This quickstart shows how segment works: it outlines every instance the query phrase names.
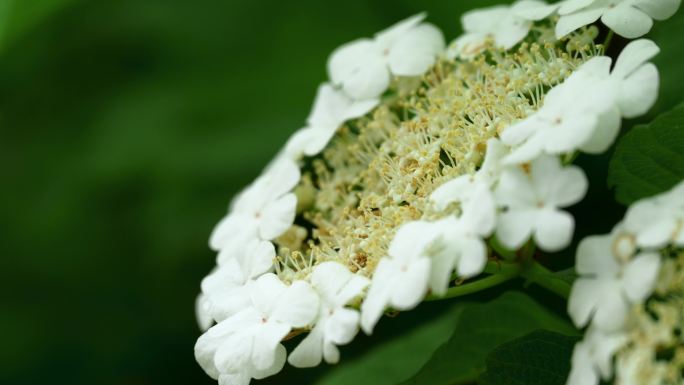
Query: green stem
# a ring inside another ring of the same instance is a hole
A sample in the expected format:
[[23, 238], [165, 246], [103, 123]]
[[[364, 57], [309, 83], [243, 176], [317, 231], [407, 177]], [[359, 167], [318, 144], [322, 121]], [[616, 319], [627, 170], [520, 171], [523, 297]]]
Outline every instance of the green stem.
[[521, 272], [521, 276], [525, 278], [530, 282], [538, 285], [556, 294], [565, 299], [568, 299], [571, 288], [571, 284], [560, 278], [552, 272], [540, 264], [532, 260]]
[[609, 30], [609, 31], [605, 40], [604, 41], [603, 45], [604, 47], [604, 55], [607, 52], [611, 42], [614, 35], [614, 34], [613, 30]]
[[425, 301], [431, 301], [440, 300], [458, 297], [474, 293], [496, 286], [505, 282], [518, 276], [520, 272], [520, 267], [518, 264], [508, 263], [502, 263], [490, 262], [484, 270], [489, 272], [498, 271], [498, 272], [484, 278], [471, 282], [449, 288], [445, 294], [440, 296], [432, 294], [428, 295], [425, 299]]

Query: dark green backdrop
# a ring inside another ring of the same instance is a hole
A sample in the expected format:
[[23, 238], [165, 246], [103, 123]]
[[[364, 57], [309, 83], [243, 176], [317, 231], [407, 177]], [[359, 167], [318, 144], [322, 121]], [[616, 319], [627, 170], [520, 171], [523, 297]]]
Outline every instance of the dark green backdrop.
[[[318, 83], [325, 80], [326, 57], [339, 44], [372, 33], [416, 12], [427, 10], [432, 21], [444, 30], [449, 41], [457, 35], [461, 10], [496, 3], [492, 1], [373, 1], [87, 0], [0, 0], [0, 245], [2, 252], [0, 263], [0, 384], [212, 384], [193, 360], [192, 347], [199, 333], [194, 318], [194, 301], [201, 280], [215, 261], [206, 244], [212, 227], [224, 213], [232, 194], [255, 177], [292, 131], [303, 125]], [[309, 383], [319, 371], [287, 371], [272, 383]], [[364, 350], [370, 339], [363, 338], [342, 353], [344, 357]], [[402, 322], [410, 324], [435, 308], [405, 316]], [[404, 326], [386, 327], [385, 337]], [[664, 63], [680, 57], [671, 55], [660, 60]], [[681, 48], [682, 38], [670, 44]]]

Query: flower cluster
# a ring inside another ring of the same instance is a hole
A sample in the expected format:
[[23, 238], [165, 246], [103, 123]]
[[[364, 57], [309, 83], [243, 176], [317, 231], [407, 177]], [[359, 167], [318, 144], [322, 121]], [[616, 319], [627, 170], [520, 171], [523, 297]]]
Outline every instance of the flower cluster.
[[[575, 348], [568, 385], [587, 385], [598, 384], [600, 379], [609, 380], [615, 375], [615, 382], [621, 384], [677, 384], [684, 366], [684, 340], [680, 330], [684, 317], [684, 201], [684, 181], [671, 190], [663, 194], [636, 202], [629, 209], [624, 219], [610, 234], [585, 238], [578, 247], [576, 270], [580, 276], [574, 283], [568, 305], [568, 312], [578, 327], [589, 326], [584, 338]], [[668, 357], [662, 357], [662, 352], [667, 352]], [[615, 359], [616, 370], [612, 367]]]
[[[574, 218], [564, 209], [582, 200], [588, 188], [584, 171], [568, 162], [577, 152], [598, 153], [606, 150], [615, 139], [623, 118], [639, 117], [653, 105], [658, 91], [658, 71], [648, 61], [659, 51], [653, 42], [643, 39], [628, 43], [614, 64], [596, 41], [599, 28], [578, 23], [561, 36], [557, 31], [563, 19], [603, 1], [566, 1], [551, 5], [535, 0], [522, 0], [512, 5], [470, 12], [463, 19], [465, 34], [447, 46], [439, 29], [424, 22], [425, 14], [415, 15], [372, 37], [354, 41], [334, 50], [328, 62], [329, 81], [320, 86], [305, 127], [295, 132], [265, 171], [233, 200], [228, 213], [211, 234], [210, 246], [218, 252], [216, 268], [203, 280], [197, 304], [198, 320], [204, 332], [195, 345], [195, 356], [204, 370], [222, 384], [243, 384], [278, 373], [287, 361], [298, 368], [339, 361], [338, 346], [351, 342], [360, 328], [370, 335], [386, 309], [407, 310], [417, 306], [427, 295], [445, 295], [455, 280], [478, 279], [491, 255], [491, 245], [513, 252], [532, 242], [545, 251], [556, 251], [568, 246], [574, 231]], [[307, 332], [288, 356], [282, 341]], [[659, 17], [665, 17], [665, 9], [642, 5], [660, 2], [643, 0], [638, 6]]]

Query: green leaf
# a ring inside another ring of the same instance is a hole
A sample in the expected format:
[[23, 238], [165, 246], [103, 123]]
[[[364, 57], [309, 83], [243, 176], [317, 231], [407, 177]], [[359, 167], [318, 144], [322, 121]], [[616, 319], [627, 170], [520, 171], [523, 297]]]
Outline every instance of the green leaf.
[[407, 378], [420, 369], [438, 347], [447, 339], [462, 313], [469, 304], [465, 301], [456, 305], [449, 312], [410, 331], [392, 339], [360, 356], [348, 361], [343, 360], [334, 370], [330, 370], [317, 384], [322, 385], [394, 385]]
[[485, 368], [485, 360], [489, 353], [500, 345], [538, 329], [545, 329], [571, 335], [576, 334], [576, 330], [568, 321], [557, 316], [524, 294], [517, 292], [508, 292], [488, 303], [469, 306], [463, 312], [454, 325], [452, 337], [436, 350], [428, 362], [412, 377], [403, 384], [426, 385], [449, 385], [469, 383], [475, 381]]
[[543, 330], [538, 330], [500, 346], [493, 351], [486, 359], [486, 370], [480, 377], [478, 383], [482, 385], [564, 385], [570, 370], [570, 363], [574, 344], [578, 338]]
[[610, 163], [608, 182], [609, 186], [616, 188], [616, 199], [623, 204], [630, 204], [636, 200], [668, 190], [677, 183], [684, 179], [684, 103], [672, 110], [659, 116], [649, 124], [637, 126], [624, 136], [619, 142]]

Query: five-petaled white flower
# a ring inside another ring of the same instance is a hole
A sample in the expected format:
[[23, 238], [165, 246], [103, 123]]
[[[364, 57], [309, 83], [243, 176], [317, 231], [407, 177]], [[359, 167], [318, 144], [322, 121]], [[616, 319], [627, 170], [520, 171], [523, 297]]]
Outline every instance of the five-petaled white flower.
[[626, 334], [619, 332], [606, 332], [590, 327], [585, 334], [584, 339], [575, 345], [571, 363], [571, 371], [568, 379], [565, 385], [598, 385], [601, 378], [608, 381], [612, 376], [613, 372], [613, 355], [627, 342], [628, 338]]
[[584, 197], [588, 186], [587, 178], [582, 170], [575, 166], [563, 167], [558, 157], [542, 155], [528, 165], [508, 167], [503, 171], [494, 193], [497, 203], [506, 210], [499, 215], [496, 232], [498, 239], [508, 248], [514, 250], [522, 246], [531, 235], [537, 245], [545, 251], [558, 251], [569, 244], [574, 228], [574, 219], [570, 214], [559, 209], [575, 204]]
[[367, 334], [371, 333], [386, 307], [390, 306], [398, 310], [407, 310], [416, 306], [423, 298], [427, 292], [431, 261], [427, 253], [430, 245], [439, 235], [439, 222], [414, 221], [402, 225], [395, 235], [389, 246], [388, 256], [381, 258], [374, 272], [369, 290], [361, 307], [361, 327]]
[[592, 319], [592, 325], [602, 330], [611, 331], [617, 330], [623, 326], [630, 305], [644, 300], [651, 294], [660, 268], [660, 255], [656, 252], [643, 252], [634, 256], [633, 241], [630, 234], [624, 232], [619, 224], [611, 235], [590, 236], [582, 240], [577, 249], [576, 271], [580, 276], [573, 285], [568, 304], [568, 312], [577, 326], [584, 327]]
[[221, 321], [206, 332], [199, 338], [195, 346], [196, 359], [207, 373], [214, 378], [223, 377], [225, 381], [237, 382], [247, 380], [279, 371], [285, 360], [285, 350], [279, 342], [294, 328], [308, 326], [318, 313], [319, 297], [307, 282], [296, 281], [287, 287], [278, 277], [268, 272], [249, 284], [251, 304], [241, 311]]
[[631, 118], [644, 114], [655, 102], [658, 90], [658, 72], [655, 66], [647, 61], [660, 51], [651, 40], [641, 39], [628, 44], [618, 58], [611, 73], [612, 59], [606, 56], [595, 57], [584, 63], [564, 82], [550, 90], [545, 97], [543, 106], [535, 113], [518, 123], [506, 129], [501, 136], [505, 144], [517, 146], [504, 161], [508, 163], [520, 163], [528, 161], [542, 153], [555, 154], [570, 153], [579, 149], [589, 153], [600, 153], [606, 150], [613, 142], [619, 131], [622, 117]]
[[502, 5], [473, 10], [463, 14], [461, 21], [464, 30], [464, 34], [450, 44], [447, 55], [452, 58], [458, 57], [467, 59], [479, 54], [484, 49], [486, 40], [492, 37], [496, 46], [507, 50], [519, 43], [528, 35], [534, 21], [543, 19], [555, 11], [557, 5], [549, 5], [539, 0], [521, 0], [511, 5]]
[[285, 151], [290, 157], [297, 159], [303, 155], [312, 156], [321, 152], [332, 138], [337, 130], [345, 121], [363, 116], [375, 107], [379, 102], [379, 98], [373, 98], [357, 101], [353, 100], [341, 90], [335, 89], [331, 84], [326, 83], [319, 86], [313, 108], [307, 120], [307, 126], [299, 130], [291, 137], [286, 145]]
[[391, 81], [391, 75], [400, 76], [419, 76], [425, 73], [435, 62], [438, 55], [442, 53], [445, 45], [443, 36], [440, 30], [428, 23], [421, 23], [426, 16], [422, 13], [409, 18], [375, 35], [373, 39], [365, 38], [359, 39], [346, 44], [336, 49], [331, 56], [328, 62], [328, 72], [333, 85], [339, 85], [353, 99], [359, 100], [376, 98], [386, 91]]
[[564, 0], [558, 10], [560, 17], [556, 26], [556, 36], [560, 38], [583, 26], [591, 24], [599, 19], [617, 34], [627, 38], [634, 38], [642, 36], [649, 32], [653, 24], [653, 20], [663, 20], [672, 17], [679, 7], [681, 0]]
[[275, 255], [275, 248], [271, 242], [252, 239], [242, 248], [232, 255], [226, 255], [226, 249], [219, 252], [219, 266], [202, 281], [201, 285], [205, 300], [208, 304], [210, 315], [218, 322], [242, 310], [249, 305], [250, 301], [248, 283], [270, 270], [273, 266]]
[[359, 296], [370, 281], [366, 278], [352, 273], [344, 266], [336, 262], [325, 262], [315, 266], [311, 275], [311, 286], [318, 292], [320, 299], [319, 313], [314, 327], [309, 334], [294, 350], [287, 359], [289, 363], [297, 367], [310, 367], [317, 366], [323, 357], [327, 363], [338, 363], [340, 354], [336, 345], [348, 344], [358, 332], [360, 315], [358, 311], [345, 307], [350, 301]]
[[671, 243], [678, 245], [684, 244], [684, 182], [680, 182], [677, 186], [665, 193], [636, 202], [630, 206], [625, 217], [625, 229], [634, 234], [636, 244], [642, 247], [651, 248], [659, 248]]
[[214, 250], [231, 249], [229, 253], [237, 252], [242, 245], [251, 239], [271, 240], [279, 236], [293, 224], [296, 212], [297, 198], [291, 191], [300, 180], [300, 170], [294, 162], [281, 156], [277, 161], [270, 166], [266, 171], [249, 186], [238, 195], [231, 205], [230, 213], [218, 223], [210, 237], [210, 245]]

